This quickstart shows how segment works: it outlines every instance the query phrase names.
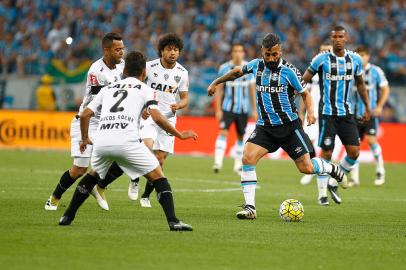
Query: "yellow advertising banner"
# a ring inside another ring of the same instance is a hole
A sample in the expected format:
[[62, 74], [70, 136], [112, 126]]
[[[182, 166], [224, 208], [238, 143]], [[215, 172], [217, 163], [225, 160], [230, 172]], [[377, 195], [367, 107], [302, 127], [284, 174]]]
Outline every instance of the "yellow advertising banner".
[[5, 110], [0, 110], [0, 148], [13, 148], [50, 149], [70, 150], [70, 125], [72, 120], [76, 114], [75, 112], [47, 112], [27, 111]]

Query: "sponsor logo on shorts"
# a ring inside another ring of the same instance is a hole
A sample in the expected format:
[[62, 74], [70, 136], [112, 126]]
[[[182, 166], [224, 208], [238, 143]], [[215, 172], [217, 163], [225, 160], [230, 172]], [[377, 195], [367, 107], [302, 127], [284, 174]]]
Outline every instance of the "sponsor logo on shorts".
[[225, 128], [225, 122], [223, 121], [220, 122], [220, 127], [221, 129]]
[[303, 148], [300, 146], [299, 146], [294, 150], [297, 154], [298, 153], [302, 152]]
[[371, 134], [376, 134], [376, 130], [374, 129], [370, 129], [369, 132]]
[[255, 138], [257, 134], [256, 135], [256, 131], [253, 131], [250, 136], [249, 139], [254, 139]]
[[332, 143], [332, 138], [331, 137], [327, 137], [324, 139], [324, 143], [326, 146], [330, 146]]

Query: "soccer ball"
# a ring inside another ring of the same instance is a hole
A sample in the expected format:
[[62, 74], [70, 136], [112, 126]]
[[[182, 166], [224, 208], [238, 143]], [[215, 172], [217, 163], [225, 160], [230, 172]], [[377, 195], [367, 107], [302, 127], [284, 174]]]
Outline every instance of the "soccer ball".
[[284, 221], [295, 222], [301, 221], [304, 215], [304, 210], [303, 206], [298, 200], [294, 199], [288, 199], [283, 202], [282, 203], [279, 210], [279, 214], [280, 216]]

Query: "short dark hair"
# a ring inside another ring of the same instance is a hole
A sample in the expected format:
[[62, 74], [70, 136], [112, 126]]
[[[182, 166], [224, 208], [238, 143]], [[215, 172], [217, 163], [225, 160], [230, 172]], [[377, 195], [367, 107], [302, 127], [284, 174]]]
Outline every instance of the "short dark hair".
[[281, 44], [280, 41], [280, 39], [278, 35], [273, 33], [268, 33], [263, 39], [262, 43], [262, 47], [269, 49], [270, 49], [276, 45]]
[[159, 58], [160, 57], [162, 56], [161, 51], [163, 51], [166, 46], [173, 46], [179, 49], [179, 51], [182, 51], [184, 45], [182, 40], [177, 34], [173, 33], [169, 33], [161, 36], [158, 42], [158, 46], [157, 46]]
[[146, 67], [146, 58], [144, 54], [138, 51], [130, 51], [125, 57], [125, 65], [124, 69], [125, 71], [125, 75], [130, 76], [137, 76], [141, 75], [143, 71]]
[[114, 40], [122, 41], [122, 37], [121, 35], [117, 33], [112, 32], [107, 34], [102, 38], [102, 48], [111, 48], [112, 45]]
[[346, 30], [343, 26], [339, 25], [335, 25], [332, 30], [332, 32], [342, 31], [346, 31]]
[[364, 53], [369, 54], [369, 50], [366, 46], [362, 45], [358, 46], [355, 50], [355, 52], [360, 53]]

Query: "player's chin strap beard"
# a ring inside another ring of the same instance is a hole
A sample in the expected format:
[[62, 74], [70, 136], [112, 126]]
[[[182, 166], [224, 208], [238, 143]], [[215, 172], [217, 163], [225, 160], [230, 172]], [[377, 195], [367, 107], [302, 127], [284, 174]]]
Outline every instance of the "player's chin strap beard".
[[268, 62], [264, 60], [265, 65], [270, 69], [273, 70], [277, 68], [280, 61], [280, 59], [277, 61], [270, 61]]

